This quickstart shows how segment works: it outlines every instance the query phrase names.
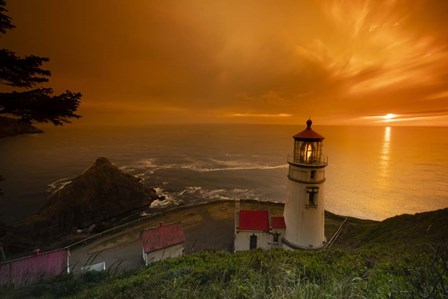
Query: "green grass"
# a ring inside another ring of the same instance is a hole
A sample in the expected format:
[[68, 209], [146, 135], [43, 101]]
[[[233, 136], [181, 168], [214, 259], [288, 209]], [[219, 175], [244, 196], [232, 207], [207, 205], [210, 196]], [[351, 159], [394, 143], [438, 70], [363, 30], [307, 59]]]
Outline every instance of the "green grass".
[[448, 298], [448, 233], [447, 229], [448, 209], [433, 212], [393, 217], [382, 222], [350, 220], [341, 238], [332, 249], [315, 251], [258, 250], [233, 254], [224, 251], [212, 252], [205, 252], [155, 263], [146, 269], [137, 272], [119, 273], [106, 272], [100, 273], [86, 273], [82, 275], [65, 275], [26, 286], [18, 287], [13, 286], [0, 288], [0, 298], [61, 298], [65, 297], [84, 298]]
[[448, 275], [442, 268], [447, 266], [446, 251], [411, 252], [399, 251], [389, 252], [363, 249], [357, 250], [336, 249], [323, 251], [288, 251], [277, 249], [275, 250], [259, 250], [233, 254], [226, 252], [205, 252], [181, 258], [176, 258], [153, 264], [145, 270], [134, 273], [123, 273], [116, 275], [107, 272], [99, 273], [88, 273], [76, 276], [66, 275], [27, 286], [5, 288], [0, 291], [0, 298], [59, 298], [72, 296], [76, 298], [419, 298], [432, 294], [432, 298], [446, 298], [447, 294], [443, 287], [448, 287]]
[[404, 214], [387, 219], [381, 222], [369, 221], [362, 221], [358, 219], [350, 219], [347, 223], [346, 227], [335, 244], [337, 247], [350, 248], [369, 248], [371, 249], [378, 248], [386, 250], [389, 248], [400, 248], [410, 250], [427, 250], [428, 245], [435, 247], [442, 245], [448, 242], [448, 208], [435, 211], [420, 213], [413, 215]]

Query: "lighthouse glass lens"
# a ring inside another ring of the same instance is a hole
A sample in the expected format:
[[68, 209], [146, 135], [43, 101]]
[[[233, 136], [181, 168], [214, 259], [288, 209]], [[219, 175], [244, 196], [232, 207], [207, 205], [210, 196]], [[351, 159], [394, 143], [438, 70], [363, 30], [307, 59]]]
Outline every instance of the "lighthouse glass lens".
[[313, 152], [314, 148], [313, 144], [308, 142], [304, 142], [301, 147], [300, 157], [300, 161], [303, 162], [312, 162], [313, 156]]

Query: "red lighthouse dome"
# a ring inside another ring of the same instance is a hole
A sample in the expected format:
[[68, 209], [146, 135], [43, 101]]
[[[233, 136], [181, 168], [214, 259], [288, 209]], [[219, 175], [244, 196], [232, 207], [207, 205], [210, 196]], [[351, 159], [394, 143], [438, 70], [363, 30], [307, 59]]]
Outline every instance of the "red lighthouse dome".
[[293, 136], [294, 140], [294, 148], [293, 159], [289, 162], [296, 163], [300, 163], [311, 164], [322, 163], [326, 164], [326, 161], [323, 161], [322, 150], [322, 142], [324, 137], [316, 132], [311, 128], [312, 124], [311, 118], [306, 121], [307, 128]]
[[309, 118], [306, 123], [307, 124], [307, 128], [293, 136], [293, 138], [296, 140], [311, 141], [321, 141], [325, 138], [316, 132], [311, 128], [312, 122], [311, 118], [310, 120]]

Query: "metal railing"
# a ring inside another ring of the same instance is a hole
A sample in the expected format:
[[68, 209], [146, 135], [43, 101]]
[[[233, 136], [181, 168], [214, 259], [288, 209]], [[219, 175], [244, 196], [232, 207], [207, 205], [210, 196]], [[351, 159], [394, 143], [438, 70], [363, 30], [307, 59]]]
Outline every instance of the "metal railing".
[[345, 218], [341, 224], [338, 228], [337, 230], [330, 240], [326, 245], [326, 248], [331, 248], [334, 243], [339, 236], [342, 230], [348, 219], [349, 218]]

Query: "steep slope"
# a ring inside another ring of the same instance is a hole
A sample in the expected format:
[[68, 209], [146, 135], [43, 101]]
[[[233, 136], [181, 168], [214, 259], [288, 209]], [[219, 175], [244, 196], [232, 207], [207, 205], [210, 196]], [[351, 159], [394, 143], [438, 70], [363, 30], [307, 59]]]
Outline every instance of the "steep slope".
[[364, 248], [378, 248], [382, 247], [394, 249], [427, 249], [428, 245], [436, 246], [444, 244], [448, 244], [448, 208], [429, 212], [419, 213], [413, 215], [405, 214], [393, 217], [380, 222], [369, 221], [349, 220], [346, 226], [337, 240], [334, 245], [335, 247]]
[[[350, 224], [339, 245], [350, 244], [349, 249], [333, 248], [325, 250], [312, 250], [292, 251], [279, 249], [267, 250], [255, 250], [233, 254], [226, 252], [204, 252], [154, 263], [145, 269], [137, 272], [128, 272], [118, 273], [114, 270], [97, 273], [88, 272], [81, 275], [66, 275], [19, 288], [12, 287], [0, 289], [0, 297], [11, 298], [61, 298], [65, 297], [76, 298], [448, 298], [448, 247], [438, 246], [447, 240], [446, 224], [448, 209], [412, 215], [402, 215], [387, 219], [381, 222], [360, 220], [353, 218], [349, 219]], [[349, 238], [355, 238], [352, 243], [347, 243]], [[418, 246], [425, 246], [426, 250], [420, 250]]]
[[23, 223], [13, 228], [3, 239], [9, 252], [19, 252], [23, 250], [30, 250], [30, 246], [45, 246], [39, 244], [45, 244], [76, 230], [80, 228], [85, 228], [93, 224], [118, 216], [136, 209], [147, 207], [158, 197], [154, 189], [146, 189], [137, 178], [123, 172], [105, 158], [101, 157], [97, 159], [95, 163], [63, 188], [52, 195], [42, 210], [36, 215], [30, 217]]
[[95, 163], [62, 189], [53, 194], [44, 208], [40, 211], [39, 215], [45, 218], [52, 219], [53, 223], [65, 231], [75, 228], [82, 228], [101, 221], [127, 212], [135, 209], [149, 206], [154, 199], [158, 198], [154, 190], [145, 189], [138, 179], [130, 175], [123, 172], [109, 162], [107, 158], [101, 157], [96, 160]]

